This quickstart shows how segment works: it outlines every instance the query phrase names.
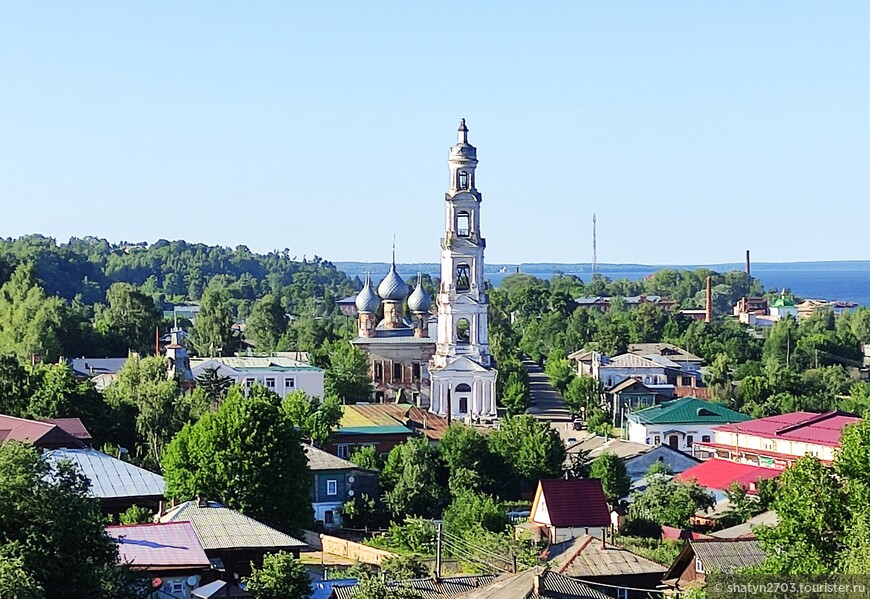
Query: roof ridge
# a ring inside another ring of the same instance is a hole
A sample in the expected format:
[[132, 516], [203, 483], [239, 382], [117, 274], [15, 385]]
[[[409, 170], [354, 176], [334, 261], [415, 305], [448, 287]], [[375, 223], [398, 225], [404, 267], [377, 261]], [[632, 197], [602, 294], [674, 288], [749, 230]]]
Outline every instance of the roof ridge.
[[586, 547], [588, 546], [592, 539], [592, 536], [587, 533], [583, 535], [585, 537], [581, 545], [565, 563], [559, 568], [557, 572], [561, 574], [564, 570], [568, 568]]

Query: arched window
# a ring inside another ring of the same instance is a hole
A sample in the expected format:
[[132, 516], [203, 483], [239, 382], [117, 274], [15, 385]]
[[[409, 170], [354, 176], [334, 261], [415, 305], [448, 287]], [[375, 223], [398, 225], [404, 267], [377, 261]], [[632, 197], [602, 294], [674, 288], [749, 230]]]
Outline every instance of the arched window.
[[461, 237], [465, 237], [469, 236], [470, 232], [470, 214], [466, 211], [460, 211], [457, 215], [457, 220], [456, 229], [457, 235]]
[[466, 263], [461, 263], [457, 265], [456, 274], [456, 290], [460, 292], [470, 291], [470, 266]]
[[460, 171], [458, 181], [458, 189], [463, 190], [467, 190], [469, 187], [469, 177], [467, 171]]
[[456, 325], [456, 342], [462, 344], [469, 343], [470, 337], [470, 324], [468, 320], [463, 318], [458, 321]]
[[470, 393], [471, 389], [470, 385], [464, 383], [458, 385], [455, 390], [456, 393]]

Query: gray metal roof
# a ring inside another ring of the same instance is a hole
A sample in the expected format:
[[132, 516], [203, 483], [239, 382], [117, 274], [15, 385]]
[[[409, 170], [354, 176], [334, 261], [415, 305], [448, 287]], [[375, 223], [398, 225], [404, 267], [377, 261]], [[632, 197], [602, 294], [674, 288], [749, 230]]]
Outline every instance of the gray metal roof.
[[115, 358], [89, 358], [83, 357], [70, 359], [69, 363], [72, 369], [89, 376], [101, 374], [113, 374], [118, 372], [128, 360], [128, 356]]
[[334, 455], [308, 444], [302, 444], [308, 460], [309, 468], [312, 472], [317, 471], [342, 470], [353, 469], [360, 470], [360, 467], [348, 460], [340, 458]]
[[643, 574], [664, 574], [667, 567], [622, 548], [617, 547], [612, 544], [603, 545], [600, 539], [584, 534], [575, 541], [565, 555], [565, 562], [559, 570], [559, 574], [582, 579], [588, 577], [615, 576]]
[[707, 572], [729, 573], [739, 569], [758, 565], [764, 561], [766, 556], [758, 540], [754, 539], [741, 539], [729, 540], [705, 539], [701, 540], [690, 541], [691, 546], [697, 558], [701, 560]]
[[204, 549], [208, 550], [227, 549], [269, 548], [274, 549], [306, 546], [303, 542], [216, 502], [209, 502], [204, 506], [200, 506], [198, 501], [188, 501], [171, 509], [160, 517], [160, 522], [190, 521]]
[[90, 492], [94, 496], [101, 499], [136, 497], [162, 497], [164, 493], [164, 480], [161, 476], [93, 449], [59, 449], [46, 452], [42, 457], [53, 466], [64, 460], [72, 461], [91, 482]]

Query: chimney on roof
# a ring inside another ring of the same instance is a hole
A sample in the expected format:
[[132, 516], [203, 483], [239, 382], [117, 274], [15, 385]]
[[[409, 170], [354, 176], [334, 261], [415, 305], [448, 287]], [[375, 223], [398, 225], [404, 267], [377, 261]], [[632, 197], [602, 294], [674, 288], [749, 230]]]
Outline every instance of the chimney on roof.
[[197, 503], [198, 507], [203, 508], [209, 507], [208, 506], [208, 501], [205, 496], [204, 494], [198, 494], [197, 497]]
[[751, 277], [750, 260], [750, 250], [746, 249], [745, 266], [745, 270], [747, 277]]
[[710, 323], [712, 322], [712, 276], [707, 276], [706, 281], [706, 292], [705, 315], [705, 322]]

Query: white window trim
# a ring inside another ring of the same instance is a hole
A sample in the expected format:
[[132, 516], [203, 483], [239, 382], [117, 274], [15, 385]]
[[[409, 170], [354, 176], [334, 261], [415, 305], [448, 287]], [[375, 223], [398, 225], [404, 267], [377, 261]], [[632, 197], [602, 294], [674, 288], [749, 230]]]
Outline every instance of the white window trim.
[[331, 480], [327, 480], [326, 493], [329, 496], [334, 496], [338, 494], [337, 489], [337, 480], [329, 479]]

